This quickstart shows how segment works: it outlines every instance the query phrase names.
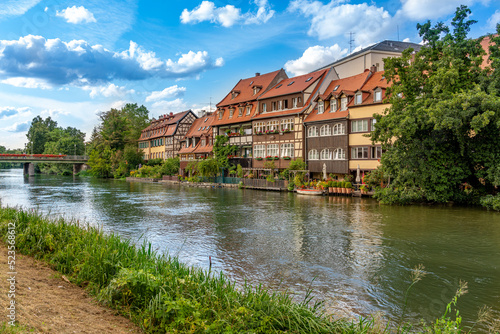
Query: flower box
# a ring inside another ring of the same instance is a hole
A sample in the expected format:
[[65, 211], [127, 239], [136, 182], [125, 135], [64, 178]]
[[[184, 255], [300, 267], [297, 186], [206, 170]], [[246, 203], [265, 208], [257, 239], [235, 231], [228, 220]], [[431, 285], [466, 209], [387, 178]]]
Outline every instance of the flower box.
[[264, 159], [260, 157], [256, 157], [258, 158], [254, 158], [258, 161], [260, 161]]
[[291, 160], [291, 157], [289, 156], [285, 156], [281, 158], [284, 160]]
[[279, 158], [280, 157], [276, 156], [275, 155], [274, 160], [279, 160]]
[[279, 130], [268, 130], [267, 129], [266, 134], [278, 134], [279, 132]]

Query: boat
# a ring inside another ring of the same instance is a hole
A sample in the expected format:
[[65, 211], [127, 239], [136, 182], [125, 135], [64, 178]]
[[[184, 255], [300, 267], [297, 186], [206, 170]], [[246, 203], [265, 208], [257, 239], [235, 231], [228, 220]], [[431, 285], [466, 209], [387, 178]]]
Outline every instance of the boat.
[[311, 189], [298, 189], [295, 191], [299, 194], [308, 195], [316, 196], [321, 195], [323, 195], [323, 190]]

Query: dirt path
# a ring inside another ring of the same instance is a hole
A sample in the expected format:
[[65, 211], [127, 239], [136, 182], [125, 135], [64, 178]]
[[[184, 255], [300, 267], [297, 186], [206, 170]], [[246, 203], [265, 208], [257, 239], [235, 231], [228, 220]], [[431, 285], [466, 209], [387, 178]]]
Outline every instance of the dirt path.
[[[30, 257], [16, 254], [16, 307], [16, 319], [22, 325], [34, 330], [35, 333], [143, 333], [140, 329], [128, 319], [118, 315], [114, 311], [101, 306], [82, 289], [63, 280], [58, 272], [51, 269], [45, 264]], [[11, 300], [8, 295], [10, 285], [7, 280], [9, 271], [7, 257], [8, 251], [4, 244], [0, 244], [0, 303], [1, 307], [0, 322], [9, 321], [7, 308]]]

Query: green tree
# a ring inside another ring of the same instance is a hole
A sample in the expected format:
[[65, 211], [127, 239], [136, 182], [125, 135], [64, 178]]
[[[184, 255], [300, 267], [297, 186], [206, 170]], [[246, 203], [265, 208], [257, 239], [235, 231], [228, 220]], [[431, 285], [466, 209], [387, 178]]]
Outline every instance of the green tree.
[[217, 135], [213, 147], [213, 151], [214, 157], [218, 162], [219, 166], [225, 168], [229, 168], [230, 166], [228, 155], [236, 154], [238, 147], [234, 145], [228, 145], [229, 137], [224, 135]]
[[[500, 159], [500, 100], [497, 89], [491, 84], [498, 76], [498, 43], [490, 56], [493, 61], [492, 67], [487, 69], [481, 67], [484, 53], [479, 40], [466, 39], [474, 20], [467, 20], [471, 10], [461, 5], [457, 10], [449, 28], [441, 22], [432, 27], [429, 21], [417, 27], [421, 36], [426, 44], [415, 55], [410, 48], [399, 58], [386, 58], [385, 63], [385, 76], [392, 85], [387, 90], [387, 100], [391, 105], [384, 115], [375, 115], [377, 126], [371, 137], [373, 141], [381, 142], [385, 151], [381, 159], [383, 174], [391, 178], [390, 186], [377, 190], [376, 197], [387, 203], [405, 203], [417, 201], [445, 202], [452, 201], [464, 202], [473, 200], [471, 195], [494, 191], [495, 187], [500, 185], [500, 171], [498, 167]], [[470, 192], [464, 191], [465, 185], [470, 185], [476, 191]]]
[[36, 116], [32, 121], [29, 129], [26, 136], [27, 136], [28, 142], [26, 145], [27, 153], [34, 154], [42, 154], [44, 151], [46, 142], [49, 141], [49, 133], [57, 128], [57, 122], [48, 117], [44, 120], [41, 116]]
[[213, 158], [208, 158], [210, 159], [200, 160], [197, 167], [199, 172], [201, 176], [208, 177], [214, 177], [218, 174], [219, 170], [219, 164], [217, 159]]

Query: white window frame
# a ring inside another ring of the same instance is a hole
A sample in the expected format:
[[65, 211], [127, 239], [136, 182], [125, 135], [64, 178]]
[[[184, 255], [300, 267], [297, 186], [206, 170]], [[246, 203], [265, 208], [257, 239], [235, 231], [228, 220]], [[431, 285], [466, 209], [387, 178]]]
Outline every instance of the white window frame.
[[362, 95], [361, 93], [357, 93], [356, 95], [355, 93], [355, 104], [357, 105], [362, 104]]
[[318, 131], [316, 126], [312, 126], [308, 128], [308, 137], [318, 137]]
[[294, 127], [294, 120], [293, 118], [289, 118], [287, 119], [282, 119], [281, 122], [281, 131], [288, 130], [293, 131]]
[[374, 118], [375, 119], [371, 119], [370, 122], [370, 131], [374, 131], [375, 129], [376, 124], [377, 120]]
[[264, 158], [266, 155], [266, 146], [264, 145], [254, 145], [253, 152], [254, 157], [257, 158]]
[[266, 127], [266, 123], [262, 121], [260, 122], [255, 122], [253, 125], [254, 129], [254, 133], [258, 133], [260, 132], [265, 133]]
[[342, 149], [342, 148], [338, 148], [334, 150], [332, 156], [333, 160], [345, 160], [345, 150]]
[[374, 95], [374, 102], [378, 102], [382, 101], [382, 90], [378, 89], [379, 90], [375, 90]]
[[267, 107], [266, 103], [262, 103], [262, 112], [267, 112]]
[[319, 154], [317, 150], [318, 149], [311, 149], [308, 153], [308, 160], [319, 160]]
[[320, 131], [320, 136], [331, 136], [331, 128], [329, 124], [324, 124], [326, 125], [321, 126]]
[[336, 98], [332, 98], [330, 101], [330, 112], [336, 112], [338, 108], [338, 103]]
[[232, 117], [234, 113], [234, 108], [230, 108], [229, 111], [229, 118], [233, 118]]
[[344, 111], [347, 110], [348, 98], [345, 96], [341, 98], [341, 107], [340, 111]]
[[292, 106], [293, 108], [297, 108], [297, 98], [292, 98]]
[[267, 155], [270, 156], [279, 156], [279, 144], [268, 144], [267, 147]]
[[367, 119], [363, 119], [361, 120], [355, 120], [351, 121], [351, 131], [352, 133], [361, 132], [368, 132], [368, 121]]
[[247, 106], [246, 107], [246, 115], [250, 115], [251, 109], [251, 107], [253, 106], [249, 105]]
[[332, 135], [344, 135], [345, 133], [345, 128], [344, 124], [340, 123], [336, 123], [332, 128]]
[[[368, 159], [368, 147], [366, 146], [362, 146], [364, 147], [352, 147], [351, 150], [351, 159], [353, 160]], [[358, 156], [361, 155], [361, 157]]]
[[294, 156], [294, 144], [292, 143], [284, 143], [286, 144], [281, 144], [281, 157], [285, 157], [287, 156], [291, 158], [295, 157]]
[[320, 159], [323, 160], [331, 160], [331, 154], [329, 149], [327, 148], [326, 148], [322, 150], [320, 154]]
[[243, 110], [244, 108], [243, 107], [239, 107], [239, 116], [242, 116], [243, 114]]
[[282, 110], [283, 108], [283, 104], [282, 100], [279, 100], [278, 103], [278, 110]]
[[380, 146], [372, 146], [371, 149], [371, 159], [380, 159], [382, 154], [382, 147]]
[[272, 131], [279, 130], [279, 125], [280, 127], [279, 120], [272, 120], [267, 122], [267, 129], [268, 131]]
[[324, 113], [324, 101], [320, 100], [319, 102], [318, 100], [318, 114], [320, 114]]

